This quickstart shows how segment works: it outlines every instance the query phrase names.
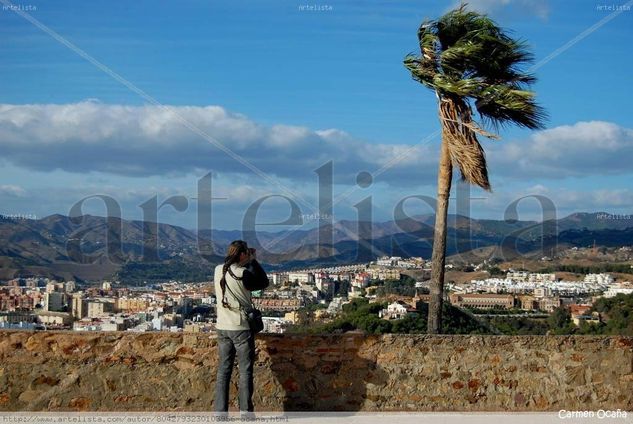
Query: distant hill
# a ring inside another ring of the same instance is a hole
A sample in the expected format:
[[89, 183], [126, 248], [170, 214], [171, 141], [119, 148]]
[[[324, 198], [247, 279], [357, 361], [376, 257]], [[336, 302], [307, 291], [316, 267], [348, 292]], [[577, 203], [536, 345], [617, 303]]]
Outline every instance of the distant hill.
[[[98, 280], [106, 278], [115, 277], [125, 264], [140, 262], [149, 263], [163, 263], [178, 262], [195, 268], [208, 263], [209, 267], [221, 261], [221, 257], [216, 254], [200, 255], [196, 234], [183, 228], [166, 224], [144, 223], [140, 221], [128, 221], [123, 219], [84, 215], [76, 219], [56, 214], [37, 220], [0, 220], [0, 237], [3, 241], [0, 247], [0, 278], [5, 279], [21, 276], [39, 275], [66, 279], [85, 280]], [[209, 241], [200, 244], [208, 249]]]
[[[318, 229], [274, 232], [258, 231], [256, 235], [237, 231], [216, 230], [195, 232], [178, 226], [88, 215], [74, 218], [56, 214], [37, 220], [0, 220], [0, 279], [34, 275], [90, 281], [111, 278], [138, 284], [172, 278], [203, 280], [211, 278], [213, 266], [222, 261], [226, 247], [232, 240], [242, 238], [258, 249], [258, 258], [272, 270], [370, 261], [381, 255], [431, 257], [434, 215], [422, 215], [397, 221], [370, 223], [343, 221]], [[561, 248], [592, 245], [616, 246], [633, 244], [633, 220], [605, 219], [605, 213], [576, 213], [561, 219], [540, 224], [534, 221], [507, 222], [502, 220], [473, 219], [458, 215], [448, 215], [447, 255], [459, 254], [463, 260], [497, 257], [508, 259], [522, 255], [539, 257]], [[321, 235], [331, 234], [331, 243], [318, 245]]]

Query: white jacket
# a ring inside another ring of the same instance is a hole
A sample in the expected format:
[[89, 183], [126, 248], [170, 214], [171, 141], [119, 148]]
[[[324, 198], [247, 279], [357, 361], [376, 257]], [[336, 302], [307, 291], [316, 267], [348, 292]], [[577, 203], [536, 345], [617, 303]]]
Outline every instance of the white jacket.
[[269, 283], [267, 275], [256, 260], [252, 260], [245, 268], [236, 264], [231, 265], [231, 270], [236, 277], [241, 278], [241, 280], [237, 280], [227, 271], [225, 278], [227, 286], [225, 293], [225, 298], [230, 308], [224, 307], [222, 301], [222, 290], [220, 286], [220, 281], [222, 277], [223, 264], [216, 266], [214, 274], [214, 282], [216, 298], [217, 320], [216, 329], [227, 330], [249, 330], [250, 328], [245, 315], [240, 305], [252, 305], [251, 291], [261, 290], [267, 287]]

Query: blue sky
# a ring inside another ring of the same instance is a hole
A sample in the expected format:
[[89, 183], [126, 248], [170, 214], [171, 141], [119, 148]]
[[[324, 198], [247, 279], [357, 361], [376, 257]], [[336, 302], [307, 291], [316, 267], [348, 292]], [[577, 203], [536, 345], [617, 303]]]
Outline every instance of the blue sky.
[[[159, 202], [179, 194], [189, 198], [187, 211], [179, 212], [164, 207], [158, 220], [191, 228], [196, 226], [196, 184], [208, 171], [213, 173], [213, 211], [214, 228], [240, 229], [246, 209], [261, 196], [285, 194], [295, 200], [304, 214], [312, 214], [317, 201], [317, 168], [332, 160], [334, 172], [334, 197], [352, 191], [334, 206], [334, 219], [355, 219], [357, 202], [372, 196], [374, 220], [391, 220], [395, 205], [406, 196], [435, 194], [438, 136], [428, 138], [439, 128], [435, 95], [412, 80], [402, 65], [404, 54], [417, 50], [416, 30], [423, 17], [436, 18], [455, 4], [449, 1], [303, 1], [52, 2], [24, 1], [14, 5], [167, 108], [163, 108], [140, 96], [2, 3], [0, 10], [0, 213], [44, 216], [54, 213], [68, 214], [73, 204], [91, 194], [106, 194], [118, 200], [125, 218], [142, 218], [140, 205], [156, 195]], [[505, 207], [519, 197], [536, 194], [551, 197], [560, 216], [576, 211], [633, 212], [630, 159], [633, 154], [633, 122], [630, 114], [633, 18], [630, 6], [546, 62], [546, 57], [615, 12], [594, 1], [504, 0], [477, 0], [469, 3], [473, 9], [490, 14], [500, 25], [529, 42], [535, 55], [538, 99], [550, 115], [546, 130], [538, 132], [509, 128], [501, 133], [502, 141], [480, 140], [487, 151], [493, 194], [473, 188], [472, 216], [502, 220]], [[282, 222], [289, 213], [288, 203], [276, 197], [263, 203], [260, 222]], [[536, 202], [528, 200], [520, 208], [523, 218], [539, 219]], [[356, 185], [356, 175], [363, 170], [375, 175], [372, 185], [363, 189]], [[408, 214], [429, 213], [429, 208], [414, 200], [406, 202]], [[96, 200], [88, 200], [84, 212], [105, 215], [104, 207]], [[230, 156], [200, 135], [200, 131], [232, 151]], [[315, 5], [324, 10], [305, 10], [304, 5]], [[392, 163], [384, 172], [375, 172]]]

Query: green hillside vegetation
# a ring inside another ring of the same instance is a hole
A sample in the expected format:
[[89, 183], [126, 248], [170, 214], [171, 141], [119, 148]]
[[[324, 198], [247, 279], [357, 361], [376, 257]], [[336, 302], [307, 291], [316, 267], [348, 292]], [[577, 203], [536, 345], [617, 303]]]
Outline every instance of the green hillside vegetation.
[[[351, 303], [344, 305], [342, 314], [332, 322], [321, 324], [309, 324], [295, 325], [289, 328], [289, 332], [294, 333], [323, 334], [340, 333], [348, 331], [359, 330], [369, 334], [403, 333], [416, 334], [425, 334], [427, 327], [428, 304], [422, 303], [416, 314], [411, 314], [400, 320], [385, 320], [378, 317], [379, 310], [387, 308], [387, 303], [370, 303], [365, 299], [354, 299]], [[486, 328], [465, 313], [446, 303], [443, 310], [444, 329], [447, 334], [485, 334], [490, 333]]]
[[396, 295], [413, 297], [416, 293], [415, 280], [409, 276], [405, 276], [399, 280], [387, 280], [383, 281], [379, 280], [372, 281], [370, 285], [377, 286], [376, 294], [379, 298], [389, 295]]
[[585, 334], [620, 335], [629, 336], [633, 336], [633, 294], [626, 295], [620, 294], [612, 298], [602, 298], [597, 301], [590, 311], [599, 313], [602, 318], [603, 322], [599, 324], [581, 324], [579, 329], [580, 333]]
[[[444, 334], [493, 334], [516, 335], [543, 335], [547, 334], [560, 335], [580, 334], [595, 335], [616, 335], [633, 336], [633, 295], [620, 295], [613, 298], [600, 298], [588, 313], [598, 312], [604, 321], [599, 324], [582, 323], [578, 328], [572, 321], [569, 309], [565, 307], [557, 308], [549, 317], [511, 316], [493, 316], [479, 317], [480, 323], [464, 311], [445, 303], [443, 310], [443, 319], [446, 324]], [[328, 323], [316, 323], [309, 317], [316, 308], [304, 308], [299, 311], [302, 318], [302, 324], [292, 326], [287, 330], [291, 333], [322, 334], [341, 333], [348, 331], [360, 330], [369, 334], [403, 333], [418, 334], [425, 334], [427, 326], [428, 304], [422, 303], [417, 313], [398, 320], [385, 320], [378, 317], [379, 311], [387, 307], [387, 302], [370, 303], [365, 299], [354, 299], [351, 303], [344, 305], [340, 316]]]
[[541, 319], [521, 316], [519, 317], [493, 317], [487, 318], [488, 322], [501, 333], [505, 335], [543, 335], [547, 333], [550, 328], [546, 319]]
[[598, 299], [588, 314], [589, 316], [594, 312], [598, 313], [602, 319], [602, 323], [591, 323], [581, 322], [579, 327], [573, 323], [569, 309], [564, 307], [557, 308], [549, 317], [545, 319], [526, 317], [493, 317], [488, 319], [489, 323], [504, 334], [512, 335], [539, 334], [569, 335], [573, 334], [586, 335], [614, 335], [633, 336], [633, 294], [629, 295], [620, 294], [615, 297]]

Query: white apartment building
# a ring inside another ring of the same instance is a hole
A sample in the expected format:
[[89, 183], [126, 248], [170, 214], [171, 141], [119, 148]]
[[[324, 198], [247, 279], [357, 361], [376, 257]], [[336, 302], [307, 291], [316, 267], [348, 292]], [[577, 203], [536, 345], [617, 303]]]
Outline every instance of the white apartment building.
[[392, 257], [384, 256], [382, 257], [381, 257], [376, 260], [376, 264], [379, 266], [387, 266], [385, 267], [393, 266], [397, 265], [398, 261], [402, 258], [398, 257]]
[[276, 286], [283, 285], [289, 282], [289, 275], [286, 273], [273, 273], [271, 274], [272, 280], [272, 284]]
[[288, 280], [291, 282], [297, 282], [301, 284], [312, 283], [314, 283], [314, 274], [306, 272], [293, 272], [288, 274]]
[[534, 289], [533, 294], [534, 297], [537, 298], [551, 297], [553, 293], [552, 289], [548, 287], [539, 287]]
[[404, 302], [400, 301], [396, 301], [388, 305], [386, 309], [381, 310], [379, 313], [379, 317], [385, 319], [401, 319], [406, 317], [408, 313], [412, 312], [412, 308]]
[[352, 287], [361, 288], [365, 288], [368, 286], [370, 279], [370, 275], [367, 273], [359, 273], [354, 276], [354, 277], [351, 283]]
[[319, 290], [321, 285], [324, 280], [329, 280], [329, 276], [327, 273], [323, 272], [318, 272], [314, 274], [314, 281], [316, 285]]
[[612, 275], [607, 273], [602, 273], [600, 274], [587, 274], [584, 279], [585, 284], [586, 283], [601, 284], [607, 284], [607, 285], [611, 284], [615, 281]]
[[343, 298], [339, 297], [335, 297], [329, 304], [327, 309], [327, 313], [331, 315], [335, 315], [341, 312], [342, 311], [342, 307], [344, 303], [347, 303]]
[[530, 273], [523, 271], [512, 271], [507, 273], [506, 279], [521, 282], [555, 282], [556, 278], [554, 273]]
[[623, 283], [610, 285], [607, 291], [604, 292], [604, 297], [610, 298], [616, 296], [620, 294], [628, 295], [633, 293], [633, 285], [627, 281]]
[[332, 279], [328, 278], [317, 278], [316, 281], [316, 288], [323, 294], [327, 296], [328, 295], [333, 295], [335, 290], [335, 283]]
[[285, 332], [285, 328], [288, 323], [288, 321], [284, 319], [276, 317], [264, 317], [262, 318], [264, 326], [262, 332], [267, 333], [273, 333], [280, 334]]
[[44, 294], [44, 309], [47, 311], [57, 312], [61, 312], [63, 308], [65, 301], [65, 297], [66, 297], [65, 293], [53, 291], [54, 292], [48, 292]]
[[87, 311], [86, 316], [89, 318], [95, 318], [100, 317], [114, 311], [114, 302], [109, 302], [98, 300], [94, 301], [88, 301], [87, 306]]

